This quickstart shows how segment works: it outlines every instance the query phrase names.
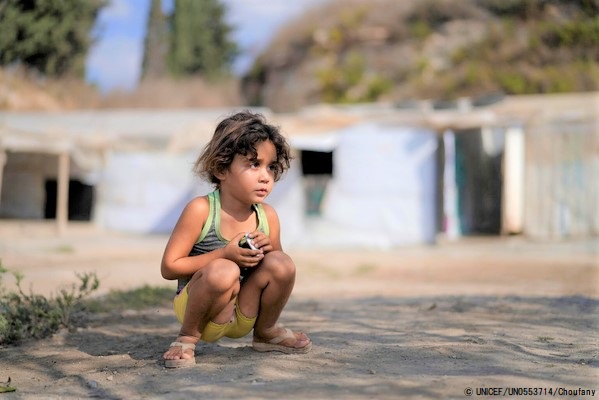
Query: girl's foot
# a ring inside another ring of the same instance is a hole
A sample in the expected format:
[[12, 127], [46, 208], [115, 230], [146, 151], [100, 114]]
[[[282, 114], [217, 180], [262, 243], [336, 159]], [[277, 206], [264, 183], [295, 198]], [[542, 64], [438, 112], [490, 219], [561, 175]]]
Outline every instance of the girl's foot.
[[168, 368], [178, 368], [187, 367], [195, 365], [195, 358], [194, 351], [198, 338], [187, 336], [179, 336], [176, 341], [171, 343], [168, 350], [164, 353], [163, 357], [165, 361], [165, 366]]
[[305, 334], [301, 332], [297, 332], [295, 333], [289, 329], [276, 328], [273, 335], [270, 335], [262, 337], [255, 334], [253, 342], [253, 348], [258, 351], [262, 352], [271, 351], [277, 351], [289, 354], [303, 354], [308, 352], [311, 350], [312, 344], [310, 338]]

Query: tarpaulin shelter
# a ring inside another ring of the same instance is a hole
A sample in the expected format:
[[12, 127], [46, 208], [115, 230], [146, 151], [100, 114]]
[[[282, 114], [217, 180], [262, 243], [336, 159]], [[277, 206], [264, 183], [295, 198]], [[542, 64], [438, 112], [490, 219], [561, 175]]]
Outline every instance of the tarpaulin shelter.
[[[507, 96], [492, 104], [478, 106], [472, 102], [461, 101], [453, 108], [436, 108], [432, 102], [422, 102], [410, 107], [389, 103], [346, 106], [318, 105], [290, 114], [274, 114], [266, 109], [254, 109], [278, 125], [289, 139], [296, 158], [269, 198], [282, 220], [284, 242], [299, 246], [346, 246], [381, 247], [434, 242], [438, 232], [453, 237], [480, 233], [523, 234], [538, 238], [595, 237], [599, 229], [599, 121], [599, 93], [546, 96]], [[68, 221], [82, 216], [102, 228], [145, 233], [171, 231], [186, 201], [213, 188], [192, 175], [192, 164], [221, 119], [236, 109], [204, 109], [200, 110], [97, 110], [43, 113], [25, 112], [0, 112], [0, 218], [36, 219], [55, 218], [59, 232], [67, 228]], [[82, 213], [81, 204], [90, 206]]]

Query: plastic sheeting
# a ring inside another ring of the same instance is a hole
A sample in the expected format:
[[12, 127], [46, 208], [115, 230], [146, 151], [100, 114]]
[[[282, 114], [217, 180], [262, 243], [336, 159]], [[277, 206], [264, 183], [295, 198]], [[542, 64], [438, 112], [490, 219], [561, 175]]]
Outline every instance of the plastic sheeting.
[[[171, 233], [185, 205], [196, 196], [204, 195], [214, 190], [213, 185], [193, 175], [192, 168], [197, 154], [191, 152], [183, 155], [141, 152], [115, 152], [108, 157], [99, 188], [95, 220], [101, 226], [110, 229], [143, 233]], [[303, 215], [303, 202], [299, 169], [295, 165], [275, 187], [267, 202], [275, 207], [281, 221], [281, 232], [283, 244], [293, 242], [304, 234]]]
[[167, 233], [172, 229], [186, 203], [197, 193], [211, 191], [210, 185], [196, 181], [191, 171], [195, 154], [171, 155], [163, 153], [133, 152], [112, 153], [107, 162], [99, 188], [95, 220], [102, 226], [109, 229], [147, 233]]
[[323, 219], [340, 227], [338, 242], [349, 244], [386, 247], [410, 244], [431, 243], [435, 241], [436, 231], [436, 165], [437, 135], [432, 131], [393, 125], [367, 123], [354, 126], [341, 133], [338, 146], [334, 153], [333, 179], [325, 196], [323, 207]]

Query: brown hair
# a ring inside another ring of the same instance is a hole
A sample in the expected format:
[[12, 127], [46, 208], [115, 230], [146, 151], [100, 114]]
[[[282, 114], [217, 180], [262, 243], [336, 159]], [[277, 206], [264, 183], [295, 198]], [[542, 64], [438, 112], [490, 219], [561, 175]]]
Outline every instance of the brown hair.
[[252, 157], [257, 157], [256, 144], [268, 140], [272, 142], [276, 150], [275, 181], [279, 180], [282, 174], [289, 168], [291, 159], [289, 146], [277, 127], [267, 123], [263, 115], [243, 110], [224, 119], [217, 126], [213, 136], [195, 163], [193, 170], [199, 175], [217, 186], [221, 183], [215, 175], [223, 173], [228, 169], [237, 153], [246, 157], [249, 153]]

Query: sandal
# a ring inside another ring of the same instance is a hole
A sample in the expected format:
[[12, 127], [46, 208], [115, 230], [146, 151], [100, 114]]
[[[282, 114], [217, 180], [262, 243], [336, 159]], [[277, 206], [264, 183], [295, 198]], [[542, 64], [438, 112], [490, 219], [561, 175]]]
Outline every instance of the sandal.
[[[169, 359], [165, 359], [165, 368], [184, 368], [193, 366], [196, 364], [195, 355], [191, 358]], [[182, 352], [186, 352], [184, 351], [190, 349], [193, 351], [195, 350], [196, 344], [192, 343], [185, 343], [176, 341], [171, 343], [169, 347], [181, 347]]]
[[304, 346], [300, 348], [297, 348], [280, 344], [282, 342], [288, 339], [293, 338], [298, 340], [295, 336], [294, 332], [286, 328], [285, 333], [276, 337], [272, 339], [267, 342], [259, 342], [254, 339], [252, 345], [254, 350], [261, 352], [278, 351], [287, 354], [303, 354], [307, 353], [311, 350], [312, 346], [312, 342], [310, 341]]

